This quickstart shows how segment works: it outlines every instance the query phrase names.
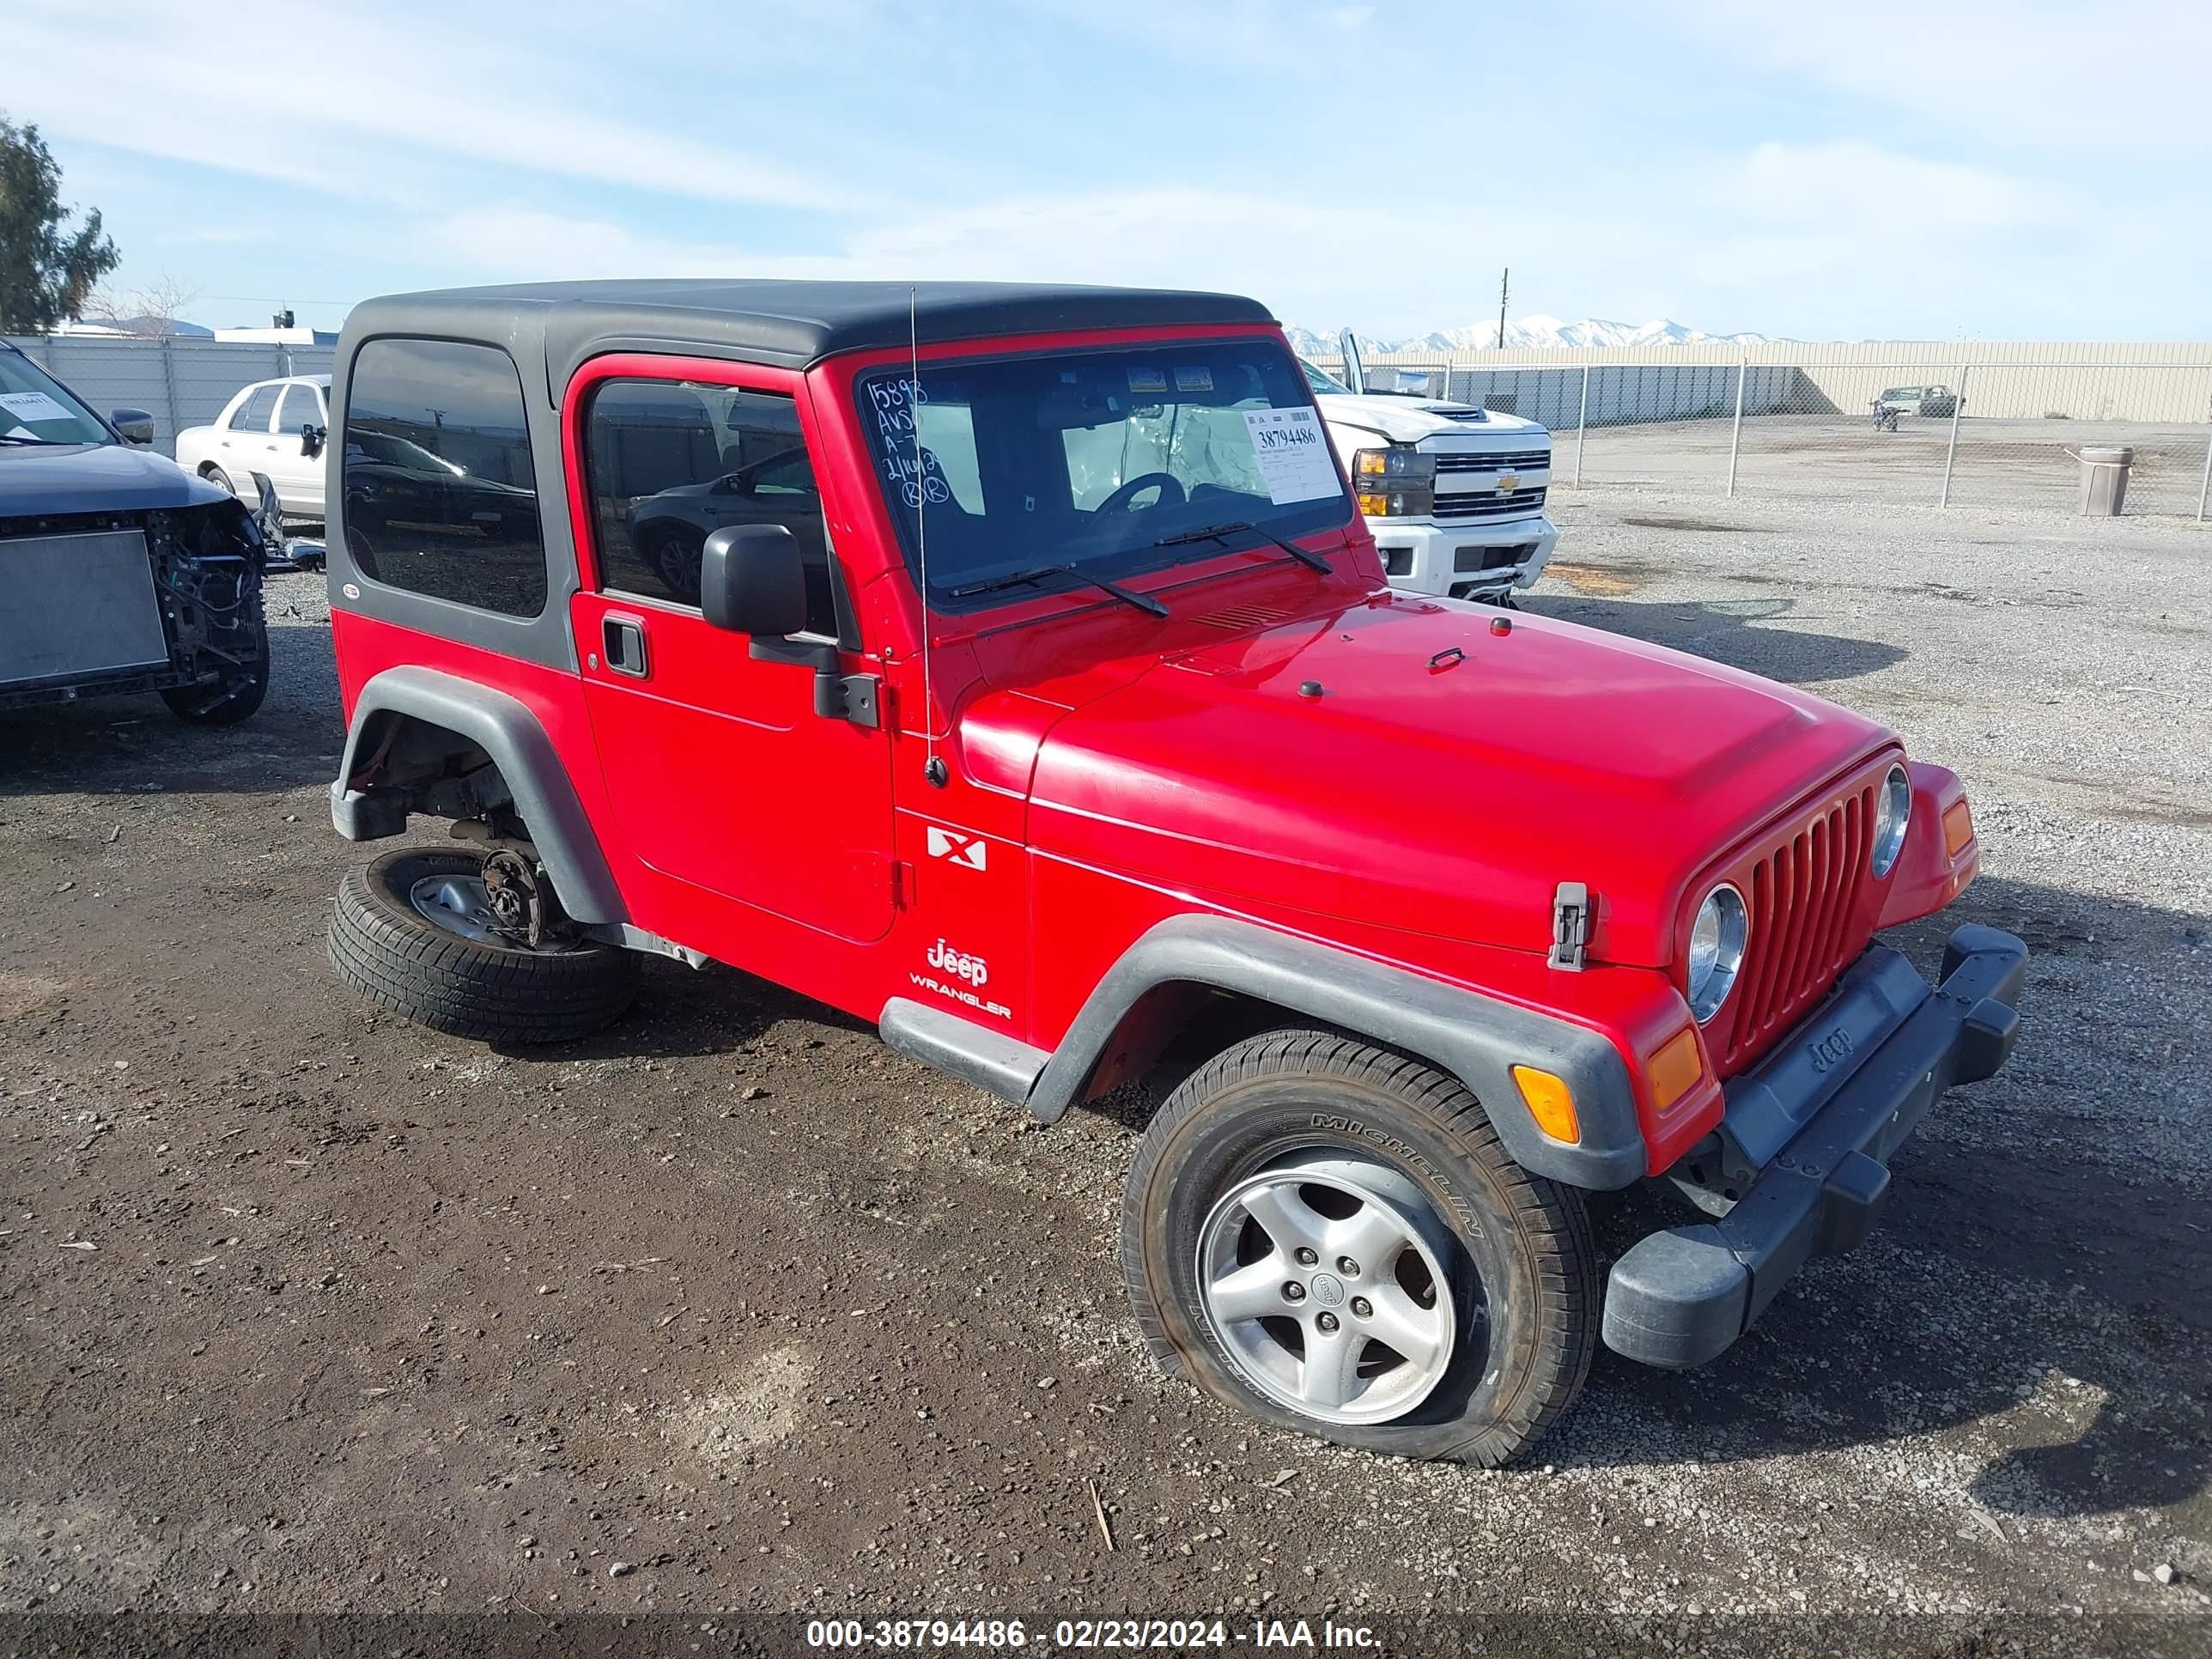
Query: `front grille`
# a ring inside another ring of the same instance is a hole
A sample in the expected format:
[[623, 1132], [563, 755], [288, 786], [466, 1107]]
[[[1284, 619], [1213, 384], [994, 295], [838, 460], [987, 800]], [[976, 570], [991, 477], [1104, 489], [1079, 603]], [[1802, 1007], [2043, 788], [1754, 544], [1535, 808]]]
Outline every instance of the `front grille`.
[[1461, 547], [1455, 550], [1454, 569], [1455, 574], [1467, 574], [1510, 568], [1519, 563], [1534, 550], [1535, 543], [1499, 547]]
[[1758, 1055], [1832, 985], [1838, 973], [1866, 945], [1865, 927], [1855, 922], [1869, 873], [1867, 840], [1874, 808], [1875, 783], [1868, 782], [1812, 819], [1751, 866], [1745, 897], [1749, 916], [1748, 945], [1737, 993], [1741, 999], [1721, 1068], [1725, 1075]]
[[1433, 516], [1439, 520], [1459, 520], [1515, 517], [1541, 509], [1547, 496], [1546, 487], [1539, 485], [1501, 494], [1493, 491], [1476, 490], [1448, 495], [1439, 494], [1435, 500]]
[[1550, 450], [1440, 453], [1436, 456], [1436, 471], [1439, 474], [1505, 471], [1517, 472], [1549, 470], [1553, 458]]

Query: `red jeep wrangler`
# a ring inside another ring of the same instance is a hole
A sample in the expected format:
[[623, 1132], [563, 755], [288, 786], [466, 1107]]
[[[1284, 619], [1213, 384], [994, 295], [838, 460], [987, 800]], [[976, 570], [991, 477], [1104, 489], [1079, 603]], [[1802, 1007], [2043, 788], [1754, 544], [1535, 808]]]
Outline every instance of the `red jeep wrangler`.
[[[2014, 1044], [2025, 948], [2001, 932], [1959, 928], [1934, 988], [1873, 933], [1941, 908], [1974, 875], [1979, 851], [1959, 781], [1860, 715], [1728, 668], [1568, 624], [1392, 592], [1282, 333], [1259, 304], [1216, 295], [1066, 288], [672, 281], [526, 286], [384, 298], [352, 313], [334, 369], [329, 579], [349, 736], [331, 802], [338, 831], [366, 841], [445, 817], [465, 848], [389, 852], [341, 886], [329, 946], [339, 973], [382, 1005], [445, 1030], [513, 1043], [570, 1037], [613, 1019], [631, 999], [639, 951], [731, 963], [878, 1023], [885, 1042], [1049, 1121], [1126, 1080], [1172, 1064], [1182, 1079], [1141, 1139], [1126, 1194], [1121, 1256], [1139, 1324], [1161, 1362], [1266, 1421], [1387, 1453], [1502, 1463], [1538, 1437], [1577, 1393], [1599, 1339], [1637, 1360], [1686, 1367], [1733, 1343], [1808, 1258], [1856, 1244], [1888, 1196], [1887, 1158], [1946, 1087], [1994, 1073]], [[1663, 1176], [1691, 1207], [1599, 1273], [1584, 1195]]]

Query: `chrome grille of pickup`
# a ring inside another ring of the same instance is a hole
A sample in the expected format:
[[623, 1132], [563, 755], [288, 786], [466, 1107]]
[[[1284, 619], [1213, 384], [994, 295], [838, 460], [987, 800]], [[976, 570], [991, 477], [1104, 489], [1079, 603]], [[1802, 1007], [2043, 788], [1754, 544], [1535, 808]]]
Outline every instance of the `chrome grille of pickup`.
[[1436, 458], [1436, 470], [1438, 474], [1504, 471], [1520, 472], [1548, 470], [1553, 460], [1550, 450], [1439, 453]]
[[1541, 485], [1516, 489], [1504, 494], [1483, 489], [1436, 495], [1433, 515], [1437, 520], [1461, 521], [1474, 519], [1515, 517], [1541, 509], [1547, 490]]
[[1869, 876], [1867, 836], [1872, 819], [1875, 784], [1869, 781], [1805, 823], [1751, 866], [1745, 897], [1749, 915], [1748, 947], [1737, 994], [1741, 998], [1721, 1067], [1723, 1076], [1760, 1053], [1832, 984], [1838, 973], [1866, 945], [1865, 929], [1854, 922]]

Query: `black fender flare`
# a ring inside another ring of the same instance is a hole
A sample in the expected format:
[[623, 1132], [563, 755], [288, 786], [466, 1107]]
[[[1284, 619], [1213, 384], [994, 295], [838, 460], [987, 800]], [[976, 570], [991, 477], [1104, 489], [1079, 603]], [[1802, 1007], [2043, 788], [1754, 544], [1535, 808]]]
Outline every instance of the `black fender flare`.
[[379, 714], [398, 714], [453, 732], [480, 746], [497, 767], [568, 915], [580, 923], [609, 925], [629, 921], [627, 907], [564, 763], [534, 711], [514, 696], [433, 669], [410, 665], [386, 669], [366, 682], [356, 698], [337, 778], [331, 787], [332, 826], [349, 839], [365, 840], [404, 833], [407, 814], [398, 803], [347, 787], [356, 769], [356, 749]]
[[[1598, 1031], [1397, 967], [1237, 919], [1188, 914], [1161, 921], [1139, 938], [1096, 985], [1057, 1048], [1048, 1055], [939, 1008], [895, 999], [885, 1009], [879, 1030], [893, 1048], [956, 1073], [1028, 1109], [1040, 1121], [1055, 1122], [1078, 1099], [1128, 1013], [1149, 991], [1186, 983], [1246, 996], [1418, 1056], [1457, 1078], [1477, 1097], [1510, 1155], [1529, 1171], [1587, 1190], [1617, 1190], [1644, 1176], [1649, 1161], [1628, 1066], [1613, 1042]], [[1516, 1063], [1547, 1069], [1568, 1083], [1577, 1109], [1582, 1139], [1570, 1146], [1539, 1130], [1510, 1074]]]

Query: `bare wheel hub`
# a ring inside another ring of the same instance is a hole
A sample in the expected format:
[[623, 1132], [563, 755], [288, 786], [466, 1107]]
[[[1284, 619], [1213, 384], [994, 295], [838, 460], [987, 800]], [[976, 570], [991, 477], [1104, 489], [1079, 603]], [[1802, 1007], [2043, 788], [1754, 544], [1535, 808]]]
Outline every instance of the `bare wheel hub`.
[[495, 889], [480, 877], [447, 872], [416, 880], [409, 890], [410, 902], [416, 913], [442, 930], [479, 944], [550, 953], [571, 948], [565, 940], [543, 936], [533, 941], [530, 917], [524, 912], [511, 889]]
[[1352, 1155], [1307, 1153], [1247, 1176], [1222, 1194], [1201, 1227], [1197, 1255], [1199, 1296], [1206, 1321], [1245, 1382], [1261, 1394], [1309, 1417], [1343, 1425], [1388, 1422], [1415, 1408], [1441, 1381], [1451, 1361], [1457, 1320], [1447, 1272], [1448, 1231], [1419, 1185], [1389, 1165]]

